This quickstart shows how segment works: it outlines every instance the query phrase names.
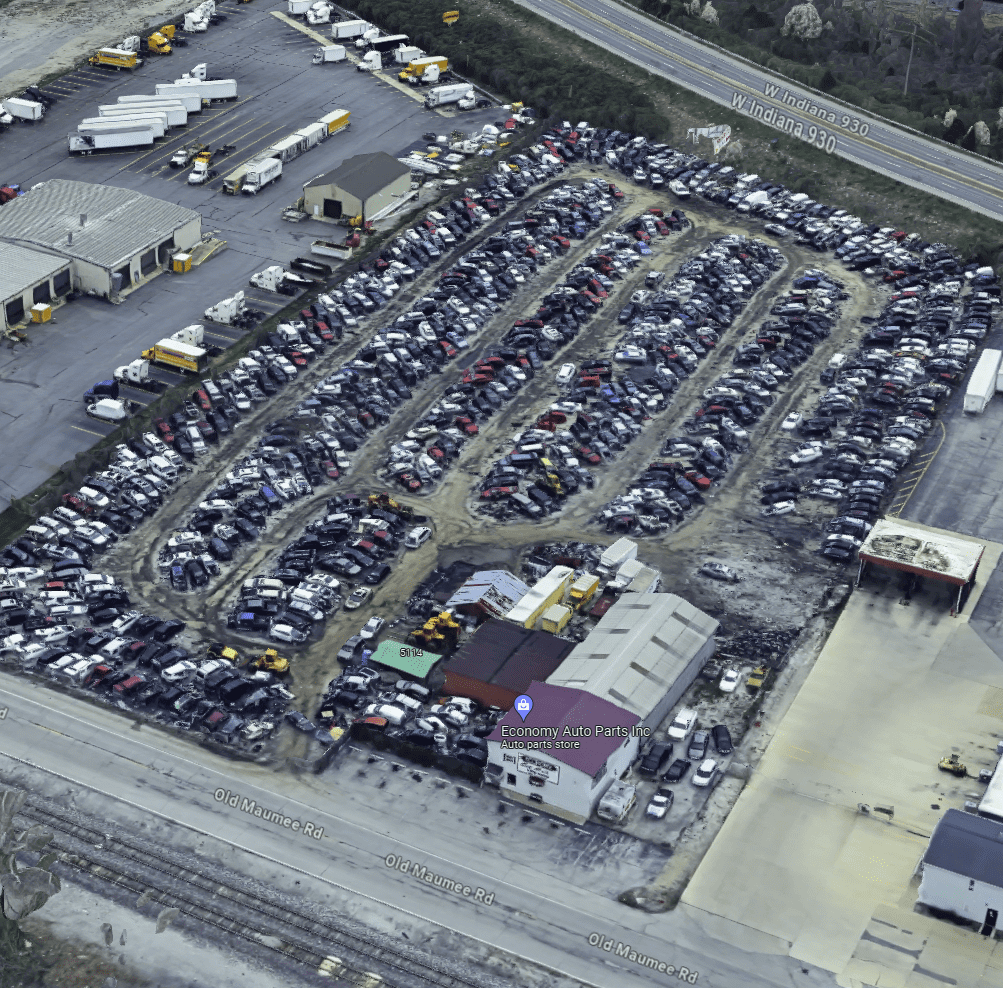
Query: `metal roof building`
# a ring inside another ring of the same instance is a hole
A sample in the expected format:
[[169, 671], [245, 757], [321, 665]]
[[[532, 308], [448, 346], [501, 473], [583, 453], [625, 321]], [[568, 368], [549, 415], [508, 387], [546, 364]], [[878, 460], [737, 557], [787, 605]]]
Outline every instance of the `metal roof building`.
[[361, 215], [366, 220], [374, 220], [382, 212], [394, 206], [411, 191], [410, 169], [385, 152], [375, 152], [346, 158], [340, 166], [304, 185], [304, 211], [318, 218], [334, 220]]
[[463, 614], [483, 618], [493, 617], [498, 618], [503, 617], [521, 599], [529, 592], [529, 587], [522, 581], [506, 570], [477, 571], [467, 579], [445, 603], [447, 609]]
[[923, 858], [922, 877], [918, 897], [922, 904], [983, 924], [983, 933], [988, 935], [998, 924], [998, 919], [1003, 906], [1003, 828], [999, 821], [987, 819], [950, 808], [937, 824]]
[[49, 302], [69, 292], [71, 287], [70, 262], [66, 258], [34, 249], [0, 241], [0, 330], [5, 330], [29, 318], [32, 305]]
[[437, 662], [443, 657], [437, 653], [428, 651], [394, 640], [388, 639], [381, 642], [369, 658], [370, 662], [398, 671], [419, 680], [424, 680]]
[[978, 567], [985, 549], [984, 544], [897, 519], [882, 518], [877, 521], [858, 552], [859, 562], [855, 586], [859, 586], [864, 575], [870, 565], [906, 572], [918, 577], [946, 583], [953, 587], [951, 614], [956, 614], [962, 609], [976, 578]]
[[0, 241], [51, 251], [66, 258], [71, 264], [73, 287], [105, 296], [123, 293], [162, 269], [172, 249], [187, 250], [201, 242], [201, 215], [195, 211], [127, 189], [68, 180], [48, 180], [6, 205], [0, 213]]
[[516, 697], [525, 691], [533, 680], [543, 681], [557, 668], [573, 647], [573, 643], [545, 632], [529, 630], [502, 620], [488, 619], [461, 647], [444, 667], [446, 692], [475, 699], [487, 706], [496, 706], [507, 710], [511, 708]]
[[692, 682], [701, 667], [714, 653], [714, 637], [720, 623], [677, 595], [660, 593], [627, 593], [613, 604], [585, 640], [579, 644], [547, 679], [548, 684], [582, 689], [616, 704], [638, 715], [644, 724], [654, 730]]

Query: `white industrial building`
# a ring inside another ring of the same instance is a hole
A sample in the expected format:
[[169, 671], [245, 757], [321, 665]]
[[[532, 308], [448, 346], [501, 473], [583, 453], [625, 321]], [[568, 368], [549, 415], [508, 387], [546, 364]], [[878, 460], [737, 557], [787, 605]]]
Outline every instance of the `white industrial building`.
[[586, 691], [532, 682], [525, 692], [533, 699], [532, 709], [524, 720], [511, 708], [488, 738], [488, 763], [484, 777], [514, 801], [537, 804], [555, 814], [580, 823], [588, 819], [606, 790], [629, 769], [637, 754], [639, 737], [633, 733], [639, 719], [636, 715]]
[[0, 330], [5, 330], [30, 318], [30, 312], [33, 305], [51, 303], [71, 290], [71, 264], [67, 258], [35, 249], [0, 241]]
[[982, 924], [982, 933], [989, 935], [997, 927], [1000, 914], [1003, 909], [1003, 829], [998, 821], [980, 817], [955, 809], [949, 809], [937, 824], [922, 862], [922, 878], [918, 895], [919, 903]]
[[636, 714], [644, 726], [654, 731], [687, 689], [715, 649], [714, 636], [720, 623], [674, 593], [625, 593], [609, 609], [586, 639], [576, 646], [547, 680], [547, 684], [584, 690]]
[[[187, 251], [201, 242], [201, 215], [195, 211], [127, 189], [67, 180], [48, 180], [7, 204], [0, 211], [0, 242], [61, 256], [69, 265], [73, 289], [106, 297], [123, 294], [161, 270], [175, 250]], [[25, 271], [25, 290], [44, 276], [41, 272], [35, 280]]]

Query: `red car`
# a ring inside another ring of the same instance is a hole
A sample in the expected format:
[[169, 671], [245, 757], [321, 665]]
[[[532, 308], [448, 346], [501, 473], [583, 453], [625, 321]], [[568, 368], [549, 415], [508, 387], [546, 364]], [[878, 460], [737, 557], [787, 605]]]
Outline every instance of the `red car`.
[[709, 478], [692, 469], [683, 474], [684, 478], [696, 486], [701, 490], [707, 490], [711, 486], [711, 482]]
[[506, 486], [502, 487], [492, 487], [482, 492], [481, 498], [487, 500], [494, 500], [502, 498], [518, 492], [518, 487], [511, 487]]
[[457, 355], [457, 350], [452, 345], [445, 341], [439, 341], [439, 344], [445, 353], [447, 358], [451, 359]]
[[325, 460], [320, 462], [320, 468], [325, 471], [327, 476], [332, 479], [338, 479], [340, 475], [339, 470], [332, 460]]
[[660, 235], [667, 236], [670, 232], [669, 226], [661, 219], [656, 219], [656, 227]]
[[664, 218], [664, 212], [661, 208], [657, 207], [651, 207], [648, 209], [648, 213], [660, 219]]
[[453, 421], [457, 426], [461, 428], [464, 433], [471, 436], [477, 435], [479, 431], [478, 426], [469, 417], [463, 416], [459, 416]]
[[298, 351], [288, 351], [284, 354], [292, 363], [298, 367], [307, 367], [308, 362], [305, 356]]
[[557, 244], [560, 249], [565, 250], [570, 249], [570, 240], [564, 236], [554, 235], [550, 239]]
[[375, 428], [376, 423], [374, 417], [369, 411], [363, 411], [358, 414], [358, 419], [363, 426], [369, 429]]
[[213, 408], [207, 393], [204, 388], [199, 388], [193, 393], [192, 398], [204, 412], [208, 412]]
[[585, 461], [591, 465], [599, 465], [602, 461], [599, 455], [586, 446], [582, 446], [579, 450], [579, 454]]
[[92, 510], [91, 506], [89, 505], [76, 495], [71, 493], [67, 493], [62, 496], [62, 500], [63, 504], [81, 514], [86, 515], [91, 514]]
[[398, 481], [404, 488], [410, 492], [417, 492], [422, 486], [421, 482], [416, 476], [409, 472], [402, 472], [398, 477]]
[[645, 232], [641, 230], [636, 230], [633, 234], [636, 240], [646, 243], [650, 243], [650, 236]]
[[162, 440], [167, 444], [173, 443], [174, 439], [174, 435], [171, 428], [164, 418], [158, 417], [153, 420], [154, 425]]

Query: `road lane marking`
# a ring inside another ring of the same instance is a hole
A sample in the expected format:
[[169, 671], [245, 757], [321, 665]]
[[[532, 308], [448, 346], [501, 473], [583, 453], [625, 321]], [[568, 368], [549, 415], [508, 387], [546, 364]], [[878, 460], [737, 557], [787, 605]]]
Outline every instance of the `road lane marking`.
[[95, 436], [99, 438], [105, 438], [105, 434], [100, 433], [74, 425], [71, 424], [70, 427], [78, 431], [84, 432]]

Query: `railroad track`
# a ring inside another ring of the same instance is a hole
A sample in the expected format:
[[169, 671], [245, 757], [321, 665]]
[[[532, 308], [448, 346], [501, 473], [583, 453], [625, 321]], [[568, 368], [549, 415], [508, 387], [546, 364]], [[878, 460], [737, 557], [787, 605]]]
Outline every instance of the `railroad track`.
[[235, 873], [220, 879], [218, 866], [206, 867], [212, 877], [192, 869], [195, 856], [171, 851], [141, 838], [119, 833], [112, 837], [97, 824], [83, 821], [79, 814], [66, 811], [30, 794], [18, 816], [28, 825], [41, 824], [54, 832], [53, 848], [61, 852], [61, 863], [166, 908], [177, 908], [182, 916], [248, 942], [302, 968], [322, 984], [341, 983], [362, 988], [493, 988], [507, 983], [498, 979], [454, 972], [449, 965], [413, 947], [388, 945], [386, 937], [340, 927], [289, 896], [264, 889], [253, 890], [253, 882]]

